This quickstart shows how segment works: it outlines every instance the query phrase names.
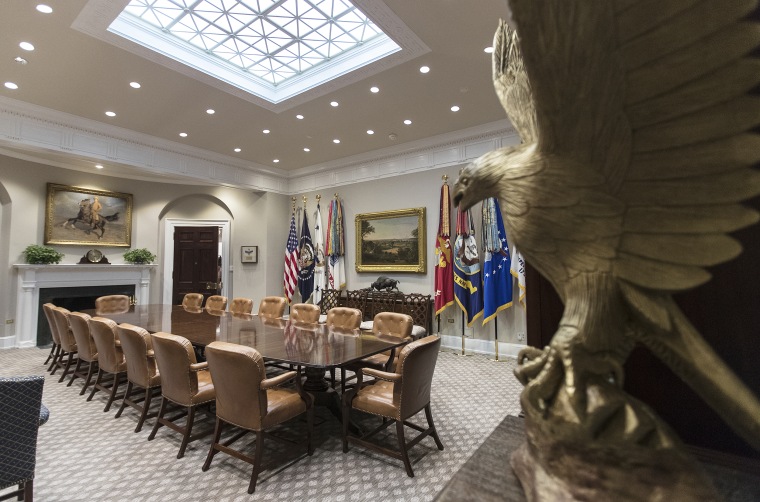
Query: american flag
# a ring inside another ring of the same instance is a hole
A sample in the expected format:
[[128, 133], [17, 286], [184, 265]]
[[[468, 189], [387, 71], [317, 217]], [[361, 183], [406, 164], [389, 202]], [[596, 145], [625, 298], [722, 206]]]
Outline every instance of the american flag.
[[296, 288], [299, 274], [298, 259], [298, 242], [296, 232], [295, 215], [293, 214], [291, 218], [289, 234], [286, 247], [285, 254], [284, 281], [284, 294], [290, 304], [293, 294]]

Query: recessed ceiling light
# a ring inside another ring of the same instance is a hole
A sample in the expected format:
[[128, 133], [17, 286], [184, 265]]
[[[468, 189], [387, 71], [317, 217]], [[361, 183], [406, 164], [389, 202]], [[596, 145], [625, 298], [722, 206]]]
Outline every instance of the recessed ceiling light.
[[333, 101], [329, 104], [333, 107], [338, 107], [339, 105], [340, 104], [336, 101]]
[[304, 148], [304, 150], [303, 148], [304, 152], [310, 152], [310, 148]]
[[24, 65], [28, 63], [29, 62], [25, 59], [19, 56], [19, 57], [14, 58], [14, 61], [20, 64]]
[[430, 70], [431, 69], [427, 66], [424, 66], [420, 67], [419, 71], [424, 74], [428, 73]]
[[5, 81], [4, 86], [9, 89], [14, 90], [18, 89], [18, 85], [12, 82], [6, 82]]
[[105, 114], [110, 117], [115, 117], [116, 115], [116, 113], [111, 111], [106, 111]]
[[130, 84], [129, 84], [132, 88], [137, 89], [141, 88], [141, 84], [133, 81], [134, 82], [130, 82]]
[[304, 116], [299, 114], [295, 116], [297, 117], [296, 118], [300, 120], [304, 119]]
[[409, 119], [405, 119], [403, 123], [406, 125], [411, 125], [412, 123], [413, 122]]
[[263, 134], [269, 134], [270, 132], [270, 130], [269, 129], [265, 129], [261, 132], [263, 132]]
[[451, 111], [454, 112], [456, 112], [460, 110], [460, 107], [455, 105], [451, 107]]
[[186, 132], [183, 132], [179, 133], [179, 136], [184, 138], [185, 137], [189, 136], [188, 135]]
[[374, 86], [370, 88], [370, 91], [373, 93], [377, 93], [379, 92], [379, 88], [376, 86]]
[[273, 159], [273, 163], [279, 163], [279, 159]]
[[484, 47], [484, 52], [488, 54], [490, 54], [494, 52], [494, 48], [490, 46], [485, 48]]
[[241, 152], [241, 148], [236, 148], [233, 150], [237, 153]]
[[19, 45], [20, 48], [27, 51], [33, 51], [34, 49], [34, 45], [28, 42], [21, 42]]
[[367, 130], [367, 134], [370, 135], [374, 134], [374, 131], [372, 130]]
[[44, 4], [40, 4], [36, 6], [36, 10], [42, 13], [44, 13], [48, 14], [53, 12], [53, 9], [49, 6]]
[[103, 169], [104, 166], [101, 164], [97, 164], [94, 166], [98, 169]]
[[214, 109], [207, 109], [206, 112], [207, 114], [212, 115], [216, 112], [215, 111]]
[[341, 142], [340, 139], [336, 139], [338, 138], [334, 139], [333, 138], [333, 143], [338, 144]]

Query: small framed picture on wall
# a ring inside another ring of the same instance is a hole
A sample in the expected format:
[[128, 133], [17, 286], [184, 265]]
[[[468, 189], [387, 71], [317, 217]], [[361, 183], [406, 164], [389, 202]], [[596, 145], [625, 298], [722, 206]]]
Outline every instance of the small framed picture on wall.
[[258, 263], [258, 246], [241, 246], [241, 263]]

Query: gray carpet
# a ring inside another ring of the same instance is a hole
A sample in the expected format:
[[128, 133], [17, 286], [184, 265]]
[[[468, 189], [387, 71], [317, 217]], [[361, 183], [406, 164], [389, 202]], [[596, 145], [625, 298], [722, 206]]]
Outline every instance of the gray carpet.
[[[432, 438], [426, 438], [409, 451], [416, 477], [407, 478], [402, 462], [352, 446], [347, 454], [341, 452], [340, 423], [324, 408], [318, 408], [315, 424], [315, 454], [309, 458], [299, 451], [284, 451], [277, 442], [265, 442], [264, 459], [274, 458], [272, 467], [260, 475], [255, 494], [246, 493], [252, 466], [222, 453], [216, 455], [209, 471], [201, 472], [211, 437], [190, 444], [183, 459], [176, 459], [180, 436], [163, 426], [153, 442], [146, 441], [154, 421], [148, 420], [140, 433], [133, 433], [138, 414], [128, 407], [120, 419], [114, 419], [117, 406], [104, 414], [105, 395], [99, 391], [90, 403], [78, 394], [82, 384], [78, 378], [71, 387], [57, 382], [60, 370], [51, 378], [42, 365], [48, 350], [32, 349], [0, 350], [0, 376], [47, 374], [42, 401], [51, 411], [51, 418], [39, 431], [34, 499], [41, 501], [112, 501], [281, 500], [317, 500], [332, 501], [387, 500], [427, 501], [432, 499], [506, 415], [518, 415], [520, 385], [513, 376], [515, 361], [493, 362], [481, 356], [462, 357], [446, 352], [440, 353], [433, 382], [432, 411], [445, 451], [437, 450]], [[294, 421], [281, 432], [296, 439], [302, 424]], [[250, 454], [253, 434], [235, 443]], [[213, 416], [201, 415], [199, 425], [211, 429], [213, 425]], [[383, 439], [394, 445], [395, 433], [391, 427]], [[367, 416], [359, 422], [363, 426], [377, 423]], [[412, 421], [424, 425], [424, 413]]]

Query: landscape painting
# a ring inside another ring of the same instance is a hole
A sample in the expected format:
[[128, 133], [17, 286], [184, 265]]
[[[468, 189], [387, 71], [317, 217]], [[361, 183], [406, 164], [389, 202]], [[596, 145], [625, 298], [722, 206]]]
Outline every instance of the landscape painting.
[[45, 244], [114, 246], [131, 247], [132, 194], [128, 194], [48, 183], [47, 188], [47, 199], [45, 219]]
[[409, 272], [426, 273], [425, 255], [425, 207], [370, 213], [358, 214], [355, 219], [357, 240], [356, 249], [356, 272]]

